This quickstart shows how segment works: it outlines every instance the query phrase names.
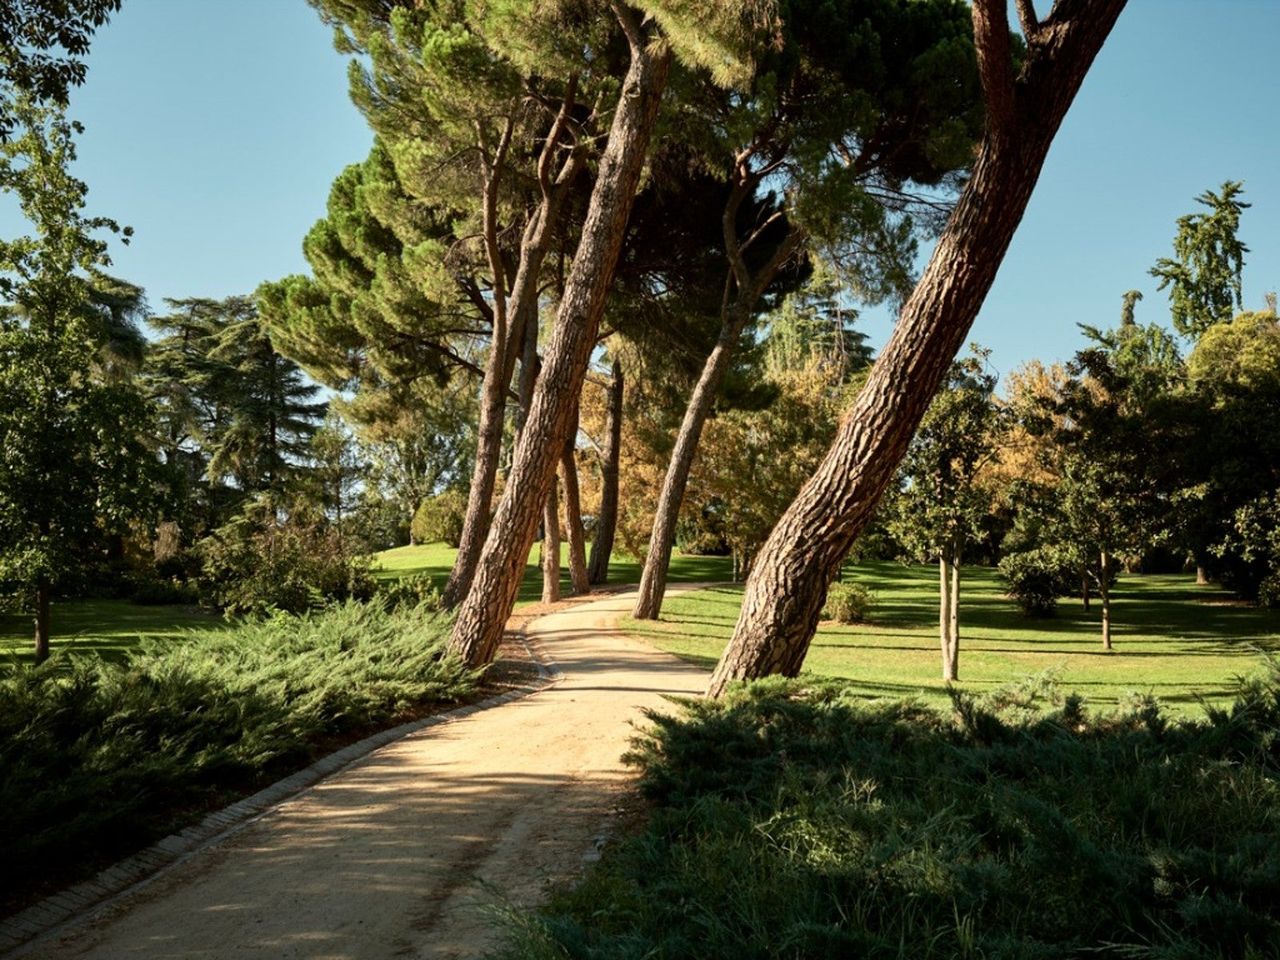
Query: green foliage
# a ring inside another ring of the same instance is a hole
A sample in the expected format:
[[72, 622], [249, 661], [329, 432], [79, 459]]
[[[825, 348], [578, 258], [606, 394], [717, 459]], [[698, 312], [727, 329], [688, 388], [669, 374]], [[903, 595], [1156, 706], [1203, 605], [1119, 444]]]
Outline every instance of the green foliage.
[[830, 586], [822, 614], [823, 618], [846, 624], [865, 623], [869, 621], [876, 602], [875, 594], [865, 586], [857, 583], [835, 582]]
[[1017, 603], [1024, 613], [1030, 616], [1051, 616], [1055, 611], [1058, 597], [1070, 594], [1080, 586], [1079, 565], [1076, 557], [1064, 553], [1057, 545], [1047, 544], [1022, 552], [1004, 554], [998, 564], [998, 570], [1007, 588], [1008, 595]]
[[0, 242], [0, 580], [25, 590], [47, 590], [76, 576], [101, 548], [103, 538], [123, 533], [133, 520], [147, 519], [152, 508], [153, 461], [144, 439], [151, 411], [123, 370], [141, 339], [131, 320], [141, 301], [140, 291], [101, 272], [110, 264], [102, 231], [129, 233], [108, 219], [83, 215], [88, 188], [70, 173], [78, 127], [50, 109], [36, 109], [20, 98], [14, 111], [23, 128], [21, 135], [0, 146], [0, 189], [14, 197], [36, 235]]
[[1280, 841], [1275, 732], [1280, 726], [1280, 674], [1242, 689], [1236, 705], [1193, 722], [1172, 722], [1145, 698], [1110, 716], [1090, 718], [1042, 677], [980, 701], [958, 695], [948, 717], [907, 701], [866, 704], [838, 685], [769, 680], [736, 690], [723, 702], [689, 701], [682, 716], [658, 715], [632, 755], [652, 807], [648, 825], [610, 851], [583, 883], [522, 924], [507, 955], [602, 960], [645, 957], [751, 960], [780, 957], [1061, 958], [1099, 954], [1168, 957], [1267, 957], [1280, 941]]
[[419, 544], [442, 542], [455, 549], [460, 541], [467, 508], [467, 496], [465, 492], [456, 488], [449, 488], [436, 495], [424, 498], [414, 515], [411, 527], [412, 542]]
[[1256, 597], [1260, 604], [1280, 609], [1280, 489], [1271, 494], [1258, 497], [1237, 509], [1223, 540], [1214, 546], [1214, 551], [1220, 558], [1229, 557], [1238, 560], [1238, 565], [1234, 570], [1235, 586]]
[[57, 654], [42, 667], [10, 667], [0, 679], [0, 806], [6, 813], [0, 820], [0, 889], [15, 899], [47, 882], [69, 880], [159, 837], [190, 817], [302, 765], [338, 738], [394, 723], [426, 705], [455, 700], [473, 690], [476, 678], [444, 655], [448, 624], [441, 616], [419, 607], [347, 604], [298, 618], [283, 615], [143, 647], [120, 662]]
[[121, 0], [6, 0], [0, 7], [0, 142], [9, 139], [15, 124], [23, 124], [22, 115], [26, 104], [66, 106], [70, 88], [83, 83], [86, 71], [83, 57], [87, 54], [91, 37], [121, 7]]
[[1195, 199], [1209, 212], [1188, 214], [1178, 219], [1173, 258], [1161, 258], [1149, 272], [1160, 280], [1159, 289], [1168, 289], [1174, 328], [1184, 336], [1196, 341], [1215, 324], [1230, 319], [1233, 311], [1241, 307], [1241, 277], [1247, 246], [1237, 238], [1241, 213], [1251, 205], [1237, 199], [1243, 191], [1243, 183], [1226, 180], [1218, 193], [1207, 191]]
[[403, 606], [418, 607], [431, 610], [440, 610], [442, 606], [442, 597], [434, 577], [423, 572], [381, 581], [377, 585], [376, 598], [393, 610]]
[[300, 613], [321, 607], [334, 600], [367, 599], [374, 591], [368, 560], [355, 556], [338, 529], [300, 510], [281, 520], [268, 503], [258, 501], [201, 542], [198, 550], [202, 560], [201, 589], [209, 601], [230, 616], [278, 611]]

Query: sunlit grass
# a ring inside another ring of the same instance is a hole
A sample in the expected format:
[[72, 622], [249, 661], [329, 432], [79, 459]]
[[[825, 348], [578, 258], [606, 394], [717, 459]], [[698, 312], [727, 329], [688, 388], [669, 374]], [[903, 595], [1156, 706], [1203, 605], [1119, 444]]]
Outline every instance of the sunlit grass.
[[[120, 660], [126, 651], [138, 645], [141, 640], [169, 641], [190, 637], [190, 631], [201, 633], [225, 626], [224, 620], [215, 613], [184, 605], [148, 606], [125, 601], [93, 599], [55, 602], [51, 608], [52, 648], [93, 654], [109, 660]], [[30, 616], [9, 614], [0, 616], [0, 662], [16, 660], [28, 663], [33, 659], [33, 623]]]
[[[1092, 705], [1112, 706], [1128, 692], [1151, 693], [1174, 710], [1198, 712], [1198, 701], [1225, 702], [1235, 689], [1235, 678], [1256, 671], [1262, 650], [1280, 649], [1280, 614], [1237, 604], [1221, 589], [1195, 586], [1194, 577], [1178, 575], [1135, 575], [1122, 577], [1114, 592], [1112, 653], [1101, 650], [1099, 605], [1084, 613], [1079, 600], [1064, 599], [1053, 618], [1028, 619], [1005, 597], [994, 569], [968, 568], [961, 603], [960, 688], [981, 692], [1047, 669], [1058, 671], [1063, 690], [1080, 692]], [[879, 598], [870, 624], [854, 626], [823, 624], [811, 648], [805, 668], [817, 674], [849, 679], [859, 693], [872, 697], [915, 695], [936, 705], [946, 701], [937, 633], [937, 582], [933, 568], [878, 561], [848, 568], [844, 577], [869, 586]], [[660, 622], [624, 621], [625, 626], [663, 649], [711, 668], [732, 632], [741, 602], [741, 585], [723, 586], [667, 598]]]

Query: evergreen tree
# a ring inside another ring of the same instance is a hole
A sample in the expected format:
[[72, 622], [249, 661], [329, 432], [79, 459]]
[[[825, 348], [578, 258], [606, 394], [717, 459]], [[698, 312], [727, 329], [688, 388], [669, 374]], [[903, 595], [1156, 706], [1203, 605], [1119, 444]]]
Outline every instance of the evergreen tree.
[[1218, 193], [1208, 190], [1195, 199], [1209, 211], [1185, 215], [1178, 219], [1173, 258], [1160, 258], [1150, 272], [1160, 280], [1159, 290], [1168, 288], [1173, 324], [1180, 335], [1196, 341], [1214, 324], [1228, 320], [1241, 306], [1241, 276], [1247, 247], [1237, 236], [1242, 211], [1250, 206], [1237, 198], [1243, 193], [1243, 185], [1236, 181], [1225, 181]]

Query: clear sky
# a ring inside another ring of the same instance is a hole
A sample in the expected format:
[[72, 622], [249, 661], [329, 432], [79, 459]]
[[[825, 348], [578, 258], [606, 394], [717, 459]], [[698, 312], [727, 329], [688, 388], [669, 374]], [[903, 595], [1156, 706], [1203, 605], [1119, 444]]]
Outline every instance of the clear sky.
[[[125, 0], [123, 9], [94, 40], [87, 84], [73, 95], [72, 115], [86, 124], [77, 173], [90, 184], [91, 213], [113, 216], [137, 230], [133, 246], [116, 250], [116, 273], [145, 286], [156, 309], [164, 297], [249, 293], [261, 280], [306, 270], [299, 241], [323, 210], [330, 182], [345, 164], [364, 158], [371, 136], [347, 97], [346, 63], [332, 48], [330, 35], [304, 0]], [[1168, 254], [1176, 217], [1193, 209], [1193, 196], [1228, 179], [1243, 179], [1252, 208], [1245, 213], [1241, 234], [1251, 249], [1244, 280], [1246, 306], [1261, 307], [1264, 292], [1280, 287], [1280, 71], [1276, 67], [1280, 0], [1130, 0], [1057, 137], [1027, 213], [972, 335], [993, 350], [993, 364], [1003, 372], [1029, 358], [1066, 359], [1081, 345], [1075, 323], [1113, 324], [1126, 289], [1143, 290], [1139, 321], [1167, 320], [1166, 301], [1146, 272], [1157, 257]], [[877, 346], [888, 335], [889, 318], [870, 314], [865, 324]], [[0, 214], [0, 230], [12, 234], [15, 218]]]

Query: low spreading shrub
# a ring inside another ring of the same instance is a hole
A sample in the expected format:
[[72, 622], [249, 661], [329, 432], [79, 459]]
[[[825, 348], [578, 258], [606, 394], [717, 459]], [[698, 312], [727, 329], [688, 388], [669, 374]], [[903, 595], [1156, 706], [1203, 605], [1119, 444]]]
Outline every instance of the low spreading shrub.
[[467, 492], [451, 488], [437, 495], [424, 499], [416, 511], [411, 524], [411, 535], [413, 543], [422, 544], [441, 542], [453, 548], [458, 547], [462, 534], [467, 508]]
[[191, 815], [223, 802], [230, 792], [250, 788], [305, 763], [335, 739], [394, 722], [429, 704], [455, 700], [472, 691], [476, 678], [444, 653], [448, 620], [424, 607], [402, 605], [391, 612], [383, 605], [350, 603], [300, 617], [282, 615], [147, 647], [120, 663], [56, 653], [45, 665], [7, 667], [0, 682], [0, 889], [10, 902], [38, 889], [43, 881], [63, 880], [157, 838]]
[[421, 573], [380, 581], [377, 587], [376, 596], [390, 609], [396, 609], [402, 606], [421, 606], [428, 610], [437, 611], [442, 608], [442, 595], [431, 575]]
[[862, 623], [867, 622], [876, 602], [875, 594], [863, 585], [854, 583], [836, 582], [830, 586], [822, 615], [825, 619], [829, 619], [848, 624]]
[[1043, 679], [986, 701], [958, 696], [949, 715], [906, 701], [858, 701], [835, 682], [766, 681], [738, 689], [722, 702], [692, 701], [676, 716], [658, 714], [632, 756], [651, 806], [648, 825], [610, 850], [579, 887], [561, 892], [544, 911], [513, 924], [509, 956], [612, 960], [659, 956], [671, 960], [765, 960], [769, 958], [1067, 958], [1097, 956], [1167, 958], [1275, 957], [1280, 950], [1280, 672], [1243, 688], [1236, 705], [1196, 721], [1170, 722], [1149, 698], [1139, 698], [1111, 715], [1086, 715], [1078, 698], [1058, 696]]

